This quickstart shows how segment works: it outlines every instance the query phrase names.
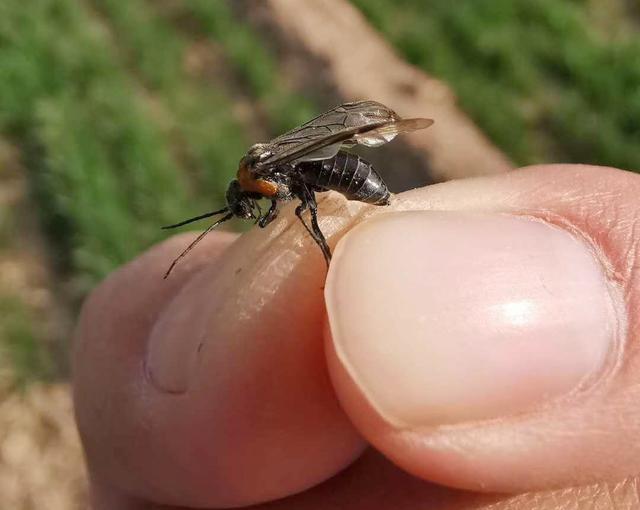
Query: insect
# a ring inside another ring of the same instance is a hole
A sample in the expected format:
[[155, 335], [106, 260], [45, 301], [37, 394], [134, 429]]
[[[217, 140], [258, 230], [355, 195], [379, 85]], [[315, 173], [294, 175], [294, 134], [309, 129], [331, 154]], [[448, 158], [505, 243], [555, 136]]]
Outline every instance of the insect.
[[[217, 215], [223, 215], [197, 237], [171, 264], [164, 277], [168, 276], [176, 265], [203, 237], [222, 223], [234, 217], [253, 220], [263, 229], [277, 217], [279, 203], [296, 199], [301, 201], [294, 212], [319, 247], [328, 266], [331, 259], [331, 251], [318, 224], [316, 193], [333, 190], [342, 194], [348, 199], [381, 206], [389, 204], [391, 194], [383, 180], [370, 164], [358, 156], [341, 149], [359, 145], [376, 147], [391, 141], [397, 134], [427, 128], [434, 120], [425, 118], [402, 119], [391, 109], [376, 101], [366, 100], [342, 104], [314, 118], [302, 125], [266, 143], [255, 143], [240, 160], [236, 178], [230, 183], [226, 193], [227, 206], [162, 228], [170, 229]], [[270, 206], [264, 214], [258, 202], [262, 199], [270, 200]], [[303, 215], [308, 209], [310, 213], [310, 226], [305, 220]]]

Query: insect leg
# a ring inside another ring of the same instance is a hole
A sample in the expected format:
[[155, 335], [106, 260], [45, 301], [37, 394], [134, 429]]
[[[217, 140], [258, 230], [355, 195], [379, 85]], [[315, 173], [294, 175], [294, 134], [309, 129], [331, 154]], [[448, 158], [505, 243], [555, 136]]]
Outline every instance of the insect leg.
[[277, 200], [273, 199], [272, 198], [270, 207], [266, 215], [260, 219], [259, 224], [260, 228], [264, 228], [276, 218], [278, 214], [278, 205]]
[[312, 230], [307, 224], [302, 216], [302, 214], [308, 209], [308, 205], [305, 199], [301, 198], [302, 203], [296, 207], [295, 212], [296, 215], [299, 219], [309, 234], [315, 241], [315, 236]]
[[332, 255], [325, 237], [319, 226], [317, 218], [317, 204], [314, 192], [305, 187], [308, 197], [307, 199], [310, 210], [312, 227], [315, 234], [313, 237], [316, 242], [320, 247], [323, 253], [328, 268]]
[[254, 216], [255, 220], [254, 224], [259, 223], [261, 223], [262, 219], [262, 210], [260, 206], [258, 201], [254, 201], [253, 205], [258, 212], [258, 213], [259, 214], [255, 215], [252, 210], [253, 218]]
[[[317, 220], [317, 205], [313, 193], [309, 191], [306, 185], [302, 184], [301, 189], [297, 196], [301, 200], [301, 204], [296, 208], [295, 212], [309, 234], [311, 236], [321, 249], [328, 268], [331, 258], [331, 253], [325, 238], [318, 225]], [[309, 208], [311, 209], [311, 216], [312, 228], [309, 227], [301, 215]]]

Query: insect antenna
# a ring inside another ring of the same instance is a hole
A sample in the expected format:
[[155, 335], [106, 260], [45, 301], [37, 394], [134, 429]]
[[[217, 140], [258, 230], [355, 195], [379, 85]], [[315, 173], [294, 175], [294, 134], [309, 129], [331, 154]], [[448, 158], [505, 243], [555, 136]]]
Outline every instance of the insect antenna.
[[185, 220], [175, 224], [161, 227], [163, 229], [170, 229], [182, 226], [203, 219], [219, 214], [228, 212], [230, 208], [226, 207], [221, 210], [210, 212]]
[[[228, 213], [223, 217], [215, 222], [210, 226], [203, 232], [178, 255], [173, 261], [164, 276], [165, 280], [169, 275], [180, 259], [182, 258], [200, 241], [210, 232], [222, 223], [229, 220], [233, 217], [233, 213]], [[186, 223], [200, 219], [208, 216], [202, 216], [191, 220], [187, 220]], [[174, 226], [178, 226], [185, 223], [185, 222], [178, 224]], [[210, 216], [217, 213], [208, 213]]]

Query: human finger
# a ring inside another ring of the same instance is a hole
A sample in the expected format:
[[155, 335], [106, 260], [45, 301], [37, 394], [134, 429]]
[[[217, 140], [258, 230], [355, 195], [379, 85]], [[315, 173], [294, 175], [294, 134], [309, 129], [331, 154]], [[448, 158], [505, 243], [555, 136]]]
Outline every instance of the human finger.
[[443, 184], [400, 195], [394, 202], [395, 211], [424, 211], [383, 214], [352, 229], [338, 244], [326, 287], [329, 322], [328, 359], [333, 382], [345, 410], [366, 438], [399, 466], [423, 478], [461, 488], [485, 491], [529, 491], [624, 479], [640, 472], [639, 319], [640, 280], [638, 275], [640, 175], [598, 167], [554, 165], [527, 168], [509, 174]]
[[303, 237], [301, 232], [282, 233], [287, 223], [235, 242], [235, 236], [222, 233], [210, 234], [176, 269], [167, 280], [161, 279], [169, 262], [194, 237], [190, 234], [171, 238], [111, 275], [87, 300], [77, 329], [74, 357], [74, 392], [76, 415], [94, 487], [113, 498], [189, 506], [227, 507], [259, 502], [291, 494], [332, 476], [359, 455], [364, 443], [337, 404], [327, 376], [322, 343], [323, 302], [322, 295], [323, 262], [319, 255], [309, 265], [300, 262], [309, 245], [298, 243], [287, 251], [279, 244], [281, 236]]

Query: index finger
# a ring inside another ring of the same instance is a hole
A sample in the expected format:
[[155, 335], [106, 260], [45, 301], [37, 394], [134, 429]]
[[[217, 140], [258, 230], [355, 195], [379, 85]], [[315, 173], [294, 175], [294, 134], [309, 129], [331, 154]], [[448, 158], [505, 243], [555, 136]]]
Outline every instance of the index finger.
[[165, 504], [214, 507], [243, 505], [285, 496], [321, 482], [349, 464], [361, 451], [364, 444], [337, 404], [326, 373], [322, 336], [324, 263], [318, 249], [305, 241], [302, 227], [287, 220], [278, 220], [271, 230], [254, 232], [233, 243], [230, 234], [213, 233], [164, 281], [162, 277], [170, 260], [193, 238], [189, 235], [176, 237], [156, 247], [110, 276], [93, 294], [85, 305], [77, 332], [74, 361], [74, 388], [77, 420], [93, 478], [124, 493]]

